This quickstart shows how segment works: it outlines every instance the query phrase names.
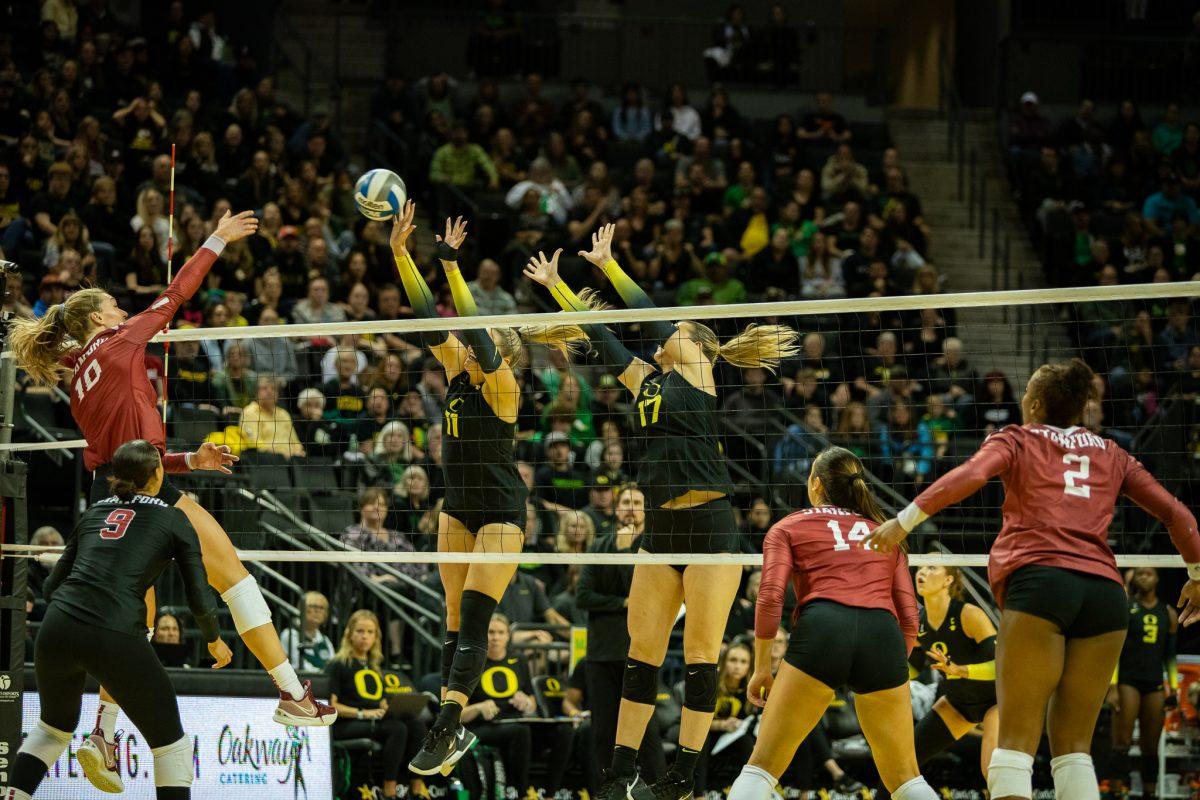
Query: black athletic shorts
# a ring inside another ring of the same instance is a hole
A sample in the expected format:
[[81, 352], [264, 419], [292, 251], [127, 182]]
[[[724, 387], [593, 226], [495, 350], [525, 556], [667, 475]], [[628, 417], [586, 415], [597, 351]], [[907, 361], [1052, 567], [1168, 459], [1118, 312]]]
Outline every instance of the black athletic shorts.
[[1118, 685], [1128, 686], [1135, 689], [1141, 695], [1149, 695], [1164, 692], [1164, 683], [1160, 676], [1158, 680], [1149, 679], [1127, 678], [1118, 674]]
[[526, 523], [526, 510], [524, 506], [498, 509], [468, 510], [456, 509], [448, 503], [444, 503], [442, 513], [453, 518], [473, 534], [485, 525], [502, 523], [514, 525], [524, 531]]
[[[89, 497], [89, 506], [112, 495], [108, 480], [112, 473], [111, 464], [105, 464], [96, 468], [93, 472], [93, 481]], [[172, 506], [176, 505], [182, 494], [171, 482], [168, 475], [164, 474], [162, 484], [157, 497]]]
[[[695, 553], [710, 554], [733, 553], [738, 551], [738, 532], [731, 503], [727, 497], [721, 497], [698, 506], [680, 509], [666, 509], [659, 507], [647, 507], [645, 513], [645, 532], [642, 539], [641, 548], [647, 552], [675, 554]], [[675, 565], [681, 572], [685, 565]]]
[[1122, 585], [1110, 579], [1067, 569], [1038, 565], [1028, 565], [1018, 569], [1007, 578], [1004, 594], [1004, 609], [1018, 611], [1040, 617], [1056, 624], [1066, 638], [1086, 638], [1128, 629], [1128, 598]]
[[113, 631], [80, 621], [51, 602], [40, 627], [34, 649], [34, 661], [41, 706], [40, 718], [49, 726], [72, 733], [78, 724], [86, 678], [90, 674], [109, 692], [141, 734], [149, 747], [156, 748], [171, 744], [182, 738], [183, 731], [173, 686], [151, 644], [144, 635]]
[[805, 605], [800, 613], [785, 656], [787, 663], [834, 689], [845, 687], [861, 694], [891, 689], [908, 683], [908, 667], [905, 640], [895, 616], [886, 610], [858, 608], [827, 600], [816, 600]]
[[967, 721], [978, 724], [983, 720], [985, 714], [998, 704], [994, 682], [971, 681], [975, 684], [980, 684], [979, 688], [971, 687], [958, 688], [959, 680], [946, 680], [940, 682], [938, 695], [946, 697], [948, 703]]

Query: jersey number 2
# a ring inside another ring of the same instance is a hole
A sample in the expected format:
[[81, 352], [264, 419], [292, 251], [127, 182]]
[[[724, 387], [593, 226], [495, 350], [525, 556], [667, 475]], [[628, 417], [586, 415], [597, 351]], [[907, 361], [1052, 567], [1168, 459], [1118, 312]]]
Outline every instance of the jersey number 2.
[[1078, 469], [1069, 469], [1064, 472], [1064, 494], [1090, 499], [1090, 486], [1078, 484], [1075, 482], [1088, 480], [1090, 461], [1087, 455], [1064, 454], [1063, 463], [1067, 465], [1078, 464]]
[[851, 542], [859, 542], [866, 538], [870, 531], [866, 522], [861, 520], [856, 522], [851, 528], [847, 536], [844, 539], [840, 525], [837, 520], [828, 520], [827, 525], [833, 533], [835, 542], [834, 551], [845, 551], [851, 549]]
[[98, 360], [91, 360], [82, 373], [75, 382], [75, 386], [76, 394], [81, 402], [84, 398], [85, 392], [90, 390], [95, 386], [99, 379], [101, 374], [101, 368]]
[[105, 525], [99, 529], [100, 538], [108, 540], [117, 540], [122, 538], [136, 515], [136, 511], [120, 508], [112, 511], [105, 520]]

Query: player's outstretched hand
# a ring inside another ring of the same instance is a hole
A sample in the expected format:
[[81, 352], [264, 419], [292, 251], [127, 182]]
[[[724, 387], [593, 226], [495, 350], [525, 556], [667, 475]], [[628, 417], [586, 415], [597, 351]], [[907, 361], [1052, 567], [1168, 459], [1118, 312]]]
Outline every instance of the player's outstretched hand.
[[862, 541], [862, 547], [884, 553], [892, 553], [908, 535], [896, 518], [884, 522], [866, 537]]
[[765, 707], [768, 698], [773, 686], [773, 675], [768, 671], [758, 672], [757, 670], [751, 677], [748, 687], [748, 698], [753, 705], [760, 707]]
[[232, 474], [231, 466], [239, 461], [239, 456], [235, 455], [228, 446], [215, 444], [211, 442], [204, 442], [192, 455], [192, 465], [194, 470], [206, 470], [217, 471], [227, 474]]
[[389, 239], [389, 243], [394, 255], [399, 255], [405, 249], [407, 239], [416, 227], [413, 223], [415, 215], [415, 203], [409, 199], [405, 204], [403, 211], [394, 218], [393, 227]]
[[257, 231], [259, 222], [252, 211], [247, 210], [234, 215], [227, 211], [218, 223], [214, 234], [228, 245], [251, 235]]
[[[461, 216], [454, 220], [447, 218], [444, 235], [434, 235], [438, 243], [456, 251], [461, 247], [466, 237], [467, 222]], [[449, 261], [453, 259], [443, 257], [443, 248], [439, 248], [439, 259]]]
[[1181, 592], [1177, 607], [1181, 609], [1178, 620], [1181, 625], [1188, 626], [1200, 620], [1200, 581], [1189, 580], [1184, 586]]
[[539, 252], [536, 256], [531, 258], [524, 271], [524, 275], [533, 281], [547, 288], [551, 288], [560, 281], [558, 270], [558, 262], [562, 252], [561, 248], [556, 250], [551, 258], [547, 259], [544, 252]]
[[208, 644], [208, 651], [215, 661], [212, 669], [219, 669], [224, 667], [230, 663], [232, 656], [232, 652], [222, 639], [219, 638], [213, 642]]
[[600, 267], [612, 259], [611, 250], [612, 241], [615, 230], [615, 224], [608, 223], [595, 232], [592, 237], [592, 249], [588, 251], [579, 251], [578, 255], [586, 259], [595, 266]]

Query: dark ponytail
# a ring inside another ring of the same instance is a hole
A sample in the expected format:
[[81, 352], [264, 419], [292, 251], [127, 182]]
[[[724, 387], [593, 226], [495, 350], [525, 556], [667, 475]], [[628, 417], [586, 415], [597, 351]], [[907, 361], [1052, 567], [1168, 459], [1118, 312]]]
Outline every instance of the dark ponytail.
[[153, 478], [160, 463], [160, 458], [157, 448], [145, 440], [131, 440], [117, 448], [111, 460], [112, 474], [108, 479], [111, 492], [122, 500], [129, 500], [147, 486]]
[[826, 502], [832, 505], [849, 510], [881, 524], [888, 518], [871, 492], [867, 483], [865, 470], [860, 460], [849, 450], [839, 447], [831, 447], [819, 453], [812, 466], [812, 474], [820, 480]]
[[1042, 405], [1045, 423], [1057, 427], [1067, 427], [1080, 421], [1087, 402], [1094, 397], [1093, 370], [1079, 358], [1065, 363], [1044, 365], [1035, 372], [1032, 389]]

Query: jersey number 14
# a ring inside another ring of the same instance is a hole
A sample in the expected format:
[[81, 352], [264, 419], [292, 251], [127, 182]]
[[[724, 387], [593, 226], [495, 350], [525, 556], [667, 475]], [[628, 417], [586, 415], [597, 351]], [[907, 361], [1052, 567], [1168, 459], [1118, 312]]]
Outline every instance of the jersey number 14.
[[830, 519], [827, 524], [833, 534], [835, 542], [834, 551], [846, 551], [851, 549], [851, 543], [860, 542], [869, 535], [870, 530], [867, 522], [860, 520], [854, 523], [848, 534], [844, 538], [839, 521]]

